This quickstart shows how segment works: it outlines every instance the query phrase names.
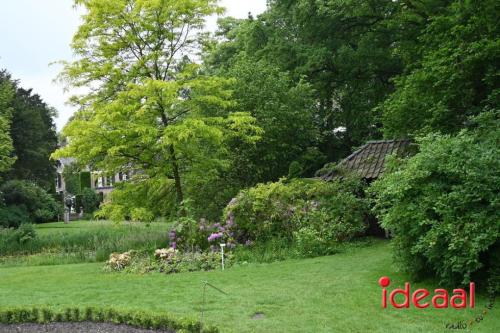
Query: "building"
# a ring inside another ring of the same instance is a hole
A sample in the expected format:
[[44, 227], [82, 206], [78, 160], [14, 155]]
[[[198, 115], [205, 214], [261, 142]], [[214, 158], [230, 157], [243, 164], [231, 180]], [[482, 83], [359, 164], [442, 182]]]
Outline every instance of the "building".
[[412, 154], [413, 150], [410, 140], [381, 140], [377, 141], [369, 141], [339, 163], [337, 168], [334, 168], [318, 175], [322, 179], [328, 181], [338, 176], [338, 172], [337, 169], [339, 168], [347, 171], [356, 173], [368, 182], [371, 182], [382, 176], [385, 170], [385, 165], [386, 157], [394, 153], [400, 156], [408, 156]]
[[[409, 156], [413, 154], [415, 149], [409, 140], [381, 140], [377, 141], [369, 141], [340, 162], [335, 167], [323, 169], [317, 176], [325, 181], [329, 181], [335, 178], [342, 177], [342, 172], [351, 172], [356, 174], [363, 178], [368, 184], [375, 180], [383, 175], [386, 169], [385, 165], [387, 156], [393, 154], [403, 157]], [[389, 237], [387, 233], [380, 225], [375, 217], [371, 215], [366, 217], [368, 228], [367, 234], [372, 235]]]

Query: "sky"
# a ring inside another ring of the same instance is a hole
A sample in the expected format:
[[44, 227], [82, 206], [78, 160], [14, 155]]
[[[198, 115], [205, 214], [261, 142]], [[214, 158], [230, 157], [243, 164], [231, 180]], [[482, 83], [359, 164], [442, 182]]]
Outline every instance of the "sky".
[[[58, 116], [55, 121], [58, 130], [60, 131], [74, 111], [73, 107], [65, 103], [71, 94], [71, 90], [65, 93], [63, 85], [53, 82], [62, 67], [56, 61], [72, 59], [72, 52], [70, 46], [71, 39], [79, 24], [82, 11], [74, 9], [71, 0], [10, 0], [2, 1], [0, 27], [0, 69], [7, 69], [11, 74], [13, 78], [19, 80], [21, 86], [26, 89], [32, 88], [35, 93], [39, 94], [48, 105], [55, 107], [58, 112]], [[250, 12], [255, 15], [262, 13], [266, 7], [266, 0], [223, 0], [219, 3], [226, 8], [226, 15], [244, 19]], [[208, 29], [215, 30], [215, 18], [211, 18], [208, 23]]]

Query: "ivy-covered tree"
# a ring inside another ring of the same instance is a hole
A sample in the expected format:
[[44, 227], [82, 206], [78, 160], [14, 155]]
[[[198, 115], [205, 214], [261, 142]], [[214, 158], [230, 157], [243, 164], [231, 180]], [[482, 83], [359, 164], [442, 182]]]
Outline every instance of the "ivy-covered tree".
[[[10, 106], [13, 95], [13, 89], [9, 81], [4, 81], [0, 80], [0, 173], [4, 172], [10, 169], [11, 166], [14, 161], [12, 154], [13, 147], [12, 146], [12, 140], [10, 134], [10, 130], [11, 116], [12, 110]], [[3, 75], [1, 71], [0, 76]]]
[[57, 152], [54, 157], [69, 156], [77, 158], [79, 163], [111, 173], [126, 169], [140, 170], [141, 175], [138, 180], [161, 178], [169, 179], [174, 187], [178, 204], [184, 200], [193, 180], [202, 179], [209, 181], [227, 167], [227, 155], [226, 142], [236, 137], [249, 142], [255, 142], [259, 129], [254, 125], [255, 119], [246, 113], [232, 112], [234, 107], [230, 89], [230, 81], [226, 79], [201, 75], [199, 67], [188, 58], [198, 47], [198, 35], [204, 24], [205, 17], [221, 11], [214, 0], [151, 1], [129, 0], [76, 0], [76, 5], [82, 5], [86, 10], [82, 24], [73, 39], [72, 47], [79, 60], [66, 64], [61, 78], [77, 88], [83, 86], [94, 87], [90, 93], [71, 99], [82, 108], [62, 132], [70, 139], [68, 145]]

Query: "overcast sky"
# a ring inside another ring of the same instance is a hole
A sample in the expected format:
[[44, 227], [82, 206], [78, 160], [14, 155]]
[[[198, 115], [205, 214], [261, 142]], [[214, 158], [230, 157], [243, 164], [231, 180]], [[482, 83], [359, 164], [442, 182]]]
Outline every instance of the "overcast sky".
[[[79, 24], [81, 12], [77, 12], [73, 7], [71, 0], [11, 0], [2, 2], [0, 26], [0, 69], [7, 69], [15, 79], [19, 79], [22, 88], [33, 88], [34, 92], [40, 95], [46, 103], [58, 110], [59, 115], [55, 122], [59, 131], [74, 111], [72, 107], [64, 104], [71, 93], [65, 94], [61, 85], [52, 82], [61, 68], [58, 64], [49, 66], [50, 63], [60, 60], [71, 60], [72, 52], [69, 46], [71, 39]], [[266, 9], [266, 0], [223, 0], [219, 2], [227, 9], [226, 15], [241, 18], [246, 17], [249, 11], [256, 16]], [[214, 29], [214, 20], [210, 20], [210, 28]]]

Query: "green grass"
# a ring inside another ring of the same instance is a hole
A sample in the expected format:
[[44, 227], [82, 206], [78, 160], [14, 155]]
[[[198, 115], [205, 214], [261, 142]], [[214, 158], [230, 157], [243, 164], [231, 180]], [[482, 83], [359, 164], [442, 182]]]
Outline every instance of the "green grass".
[[61, 222], [36, 225], [37, 238], [21, 243], [11, 239], [8, 233], [0, 233], [0, 263], [6, 265], [48, 265], [90, 262], [101, 262], [107, 259], [112, 252], [123, 252], [132, 249], [143, 249], [152, 250], [156, 248], [168, 246], [168, 237], [169, 223], [153, 223], [149, 225], [140, 223], [127, 223], [115, 224], [104, 221], [75, 221], [68, 224]]
[[[96, 263], [50, 266], [0, 268], [0, 307], [17, 306], [46, 305], [58, 309], [68, 306], [110, 306], [126, 310], [140, 309], [155, 312], [168, 312], [176, 315], [196, 317], [200, 315], [203, 281], [208, 281], [228, 293], [227, 297], [209, 288], [205, 310], [205, 318], [208, 323], [217, 325], [225, 332], [416, 332], [450, 332], [444, 328], [446, 322], [471, 319], [481, 311], [486, 301], [483, 297], [478, 296], [476, 310], [434, 309], [380, 309], [381, 289], [377, 282], [380, 276], [388, 275], [392, 281], [391, 286], [402, 285], [407, 277], [394, 271], [391, 262], [391, 250], [388, 242], [380, 241], [364, 247], [354, 247], [332, 256], [301, 260], [290, 260], [268, 264], [251, 264], [222, 271], [187, 273], [170, 275], [154, 274], [141, 275], [102, 272], [102, 264]], [[472, 330], [476, 332], [496, 332], [500, 326], [500, 303]], [[412, 284], [412, 288], [422, 287], [437, 288], [431, 281], [423, 284]], [[251, 319], [257, 311], [265, 314], [263, 319]]]

